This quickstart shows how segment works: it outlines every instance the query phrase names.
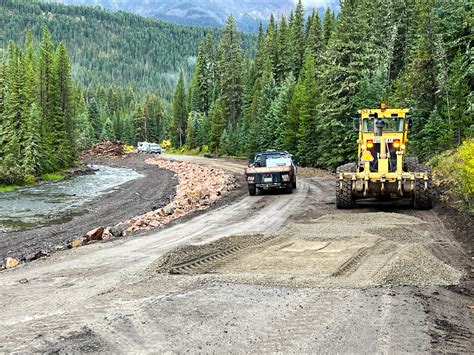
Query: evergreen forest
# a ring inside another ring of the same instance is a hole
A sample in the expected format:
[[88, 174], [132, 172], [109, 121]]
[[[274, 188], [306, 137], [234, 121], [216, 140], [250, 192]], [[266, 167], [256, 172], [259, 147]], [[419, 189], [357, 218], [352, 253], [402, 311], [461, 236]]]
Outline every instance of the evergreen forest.
[[43, 174], [68, 168], [77, 162], [78, 152], [104, 140], [119, 140], [130, 145], [142, 141], [160, 142], [170, 138], [174, 147], [218, 155], [245, 156], [264, 149], [284, 149], [296, 156], [302, 165], [331, 168], [355, 158], [357, 134], [352, 130], [352, 118], [359, 108], [378, 107], [381, 102], [412, 109], [413, 124], [410, 144], [411, 154], [427, 160], [437, 153], [455, 147], [473, 135], [473, 98], [472, 5], [466, 0], [441, 1], [435, 0], [344, 0], [337, 15], [328, 9], [322, 19], [317, 12], [306, 14], [300, 0], [289, 17], [270, 18], [266, 29], [261, 26], [257, 37], [238, 32], [234, 18], [230, 16], [221, 32], [175, 25], [126, 13], [76, 6], [67, 6], [37, 1], [5, 0], [0, 6], [0, 43], [0, 184], [31, 182]]
[[287, 150], [297, 156], [302, 165], [331, 168], [355, 158], [357, 135], [352, 129], [354, 113], [360, 108], [377, 108], [383, 101], [390, 106], [411, 108], [413, 120], [410, 148], [410, 153], [425, 161], [439, 152], [456, 146], [473, 134], [473, 100], [472, 3], [462, 0], [439, 1], [435, 0], [412, 1], [408, 0], [343, 0], [337, 16], [328, 9], [322, 19], [316, 11], [306, 17], [301, 0], [289, 17], [270, 18], [267, 29], [260, 28], [255, 57], [247, 56], [233, 18], [229, 17], [217, 46], [212, 46], [208, 40], [202, 40], [199, 46], [194, 74], [187, 88], [182, 75], [176, 86], [172, 111], [171, 131], [174, 145], [226, 155], [248, 156], [253, 152], [271, 148]]

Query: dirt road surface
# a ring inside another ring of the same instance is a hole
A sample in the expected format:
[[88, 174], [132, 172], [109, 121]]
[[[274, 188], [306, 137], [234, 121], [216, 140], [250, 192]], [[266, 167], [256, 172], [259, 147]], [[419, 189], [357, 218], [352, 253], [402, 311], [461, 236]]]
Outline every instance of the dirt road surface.
[[[244, 189], [238, 198], [225, 205], [175, 224], [166, 229], [130, 239], [92, 245], [56, 254], [51, 258], [36, 261], [0, 274], [0, 351], [79, 352], [103, 351], [120, 353], [139, 352], [326, 352], [472, 352], [472, 310], [466, 307], [473, 304], [469, 261], [463, 247], [458, 244], [435, 211], [416, 212], [404, 207], [367, 206], [350, 211], [337, 211], [334, 205], [334, 182], [331, 176], [299, 178], [297, 191], [292, 194], [266, 194], [250, 197]], [[202, 164], [217, 166], [242, 175], [242, 163], [237, 161], [184, 157], [178, 157]]]

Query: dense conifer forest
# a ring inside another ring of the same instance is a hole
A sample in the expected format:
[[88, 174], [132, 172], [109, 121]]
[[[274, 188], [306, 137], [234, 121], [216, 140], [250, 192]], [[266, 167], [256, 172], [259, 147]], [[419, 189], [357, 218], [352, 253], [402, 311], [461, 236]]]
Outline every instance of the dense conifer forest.
[[187, 91], [182, 80], [177, 83], [173, 106], [172, 135], [174, 144], [231, 155], [247, 155], [255, 151], [271, 148], [285, 149], [296, 155], [302, 164], [311, 166], [334, 167], [354, 157], [356, 146], [356, 134], [352, 129], [352, 117], [359, 108], [378, 107], [380, 103], [411, 108], [414, 121], [411, 138], [411, 152], [426, 160], [439, 152], [460, 144], [462, 140], [473, 134], [473, 108], [472, 6], [469, 1], [459, 0], [444, 1], [370, 0], [343, 0], [341, 4], [341, 11], [337, 16], [328, 9], [322, 20], [316, 12], [306, 18], [301, 1], [289, 18], [271, 18], [267, 30], [260, 29], [255, 58], [246, 55], [233, 18], [228, 19], [219, 44], [216, 48], [203, 39], [199, 47], [194, 75]]
[[356, 140], [351, 118], [358, 108], [377, 107], [383, 100], [391, 106], [411, 107], [414, 119], [411, 140], [412, 153], [426, 160], [439, 152], [456, 146], [473, 133], [472, 7], [468, 1], [346, 0], [341, 2], [341, 13], [335, 14], [328, 10], [322, 19], [316, 12], [306, 15], [300, 1], [288, 18], [270, 18], [268, 28], [260, 28], [257, 41], [237, 31], [232, 15], [219, 33], [169, 24], [119, 12], [113, 13], [99, 9], [17, 0], [5, 0], [0, 5], [5, 16], [0, 17], [1, 38], [0, 75], [0, 183], [30, 182], [44, 173], [68, 168], [77, 161], [77, 152], [103, 140], [119, 140], [131, 144], [146, 140], [159, 142], [170, 138], [174, 146], [225, 155], [247, 156], [255, 151], [271, 148], [286, 149], [299, 158], [302, 165], [332, 168], [354, 157]]
[[[204, 28], [182, 26], [123, 12], [113, 12], [96, 7], [76, 6], [67, 6], [49, 2], [33, 0], [1, 0], [0, 8], [0, 51], [5, 50], [10, 39], [19, 44], [23, 41], [26, 31], [31, 31], [35, 38], [39, 38], [45, 25], [49, 28], [53, 42], [63, 41], [71, 56], [73, 75], [82, 85], [95, 87], [102, 86], [107, 87], [111, 85], [125, 87], [130, 86], [136, 91], [152, 91], [157, 95], [166, 100], [171, 98], [173, 87], [176, 83], [179, 69], [183, 69], [186, 76], [190, 76], [194, 65], [196, 48], [208, 30]], [[244, 35], [242, 44], [246, 51], [252, 52], [255, 45], [255, 35]], [[214, 30], [214, 38], [218, 39], [219, 31]]]

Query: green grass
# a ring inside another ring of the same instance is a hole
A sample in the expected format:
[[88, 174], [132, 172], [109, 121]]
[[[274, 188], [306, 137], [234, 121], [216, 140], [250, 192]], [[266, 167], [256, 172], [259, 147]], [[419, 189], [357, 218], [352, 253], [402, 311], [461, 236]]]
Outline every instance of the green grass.
[[0, 184], [0, 193], [10, 192], [18, 189], [22, 187], [21, 185], [13, 184], [6, 185], [2, 184]]
[[41, 175], [41, 180], [45, 181], [58, 182], [62, 181], [65, 179], [65, 175], [63, 173], [59, 172], [60, 173], [46, 173]]

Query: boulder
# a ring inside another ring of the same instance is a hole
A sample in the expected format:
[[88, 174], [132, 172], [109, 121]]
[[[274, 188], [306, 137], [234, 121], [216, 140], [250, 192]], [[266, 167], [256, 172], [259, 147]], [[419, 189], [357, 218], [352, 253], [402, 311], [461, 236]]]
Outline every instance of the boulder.
[[72, 248], [76, 248], [83, 245], [85, 240], [84, 238], [80, 237], [81, 238], [77, 238], [71, 241], [71, 246]]
[[110, 232], [110, 228], [106, 228], [103, 233], [102, 236], [102, 240], [110, 240], [114, 238], [114, 235]]
[[129, 223], [120, 223], [116, 225], [110, 228], [109, 227], [109, 232], [115, 237], [119, 237], [124, 236], [124, 232], [129, 228], [131, 227], [131, 224]]
[[38, 251], [40, 252], [33, 253], [26, 256], [25, 259], [27, 261], [31, 261], [44, 257], [50, 256], [50, 253], [43, 251]]
[[175, 208], [174, 204], [170, 203], [171, 204], [166, 205], [163, 209], [164, 214], [169, 216], [173, 214], [175, 210]]
[[153, 228], [156, 228], [160, 226], [162, 224], [157, 220], [151, 220], [148, 225]]
[[8, 269], [16, 267], [19, 263], [19, 261], [18, 260], [14, 258], [8, 257], [5, 264], [6, 268]]
[[96, 241], [102, 240], [102, 236], [104, 232], [105, 227], [98, 227], [86, 233], [87, 234], [83, 237], [85, 238], [87, 242]]

